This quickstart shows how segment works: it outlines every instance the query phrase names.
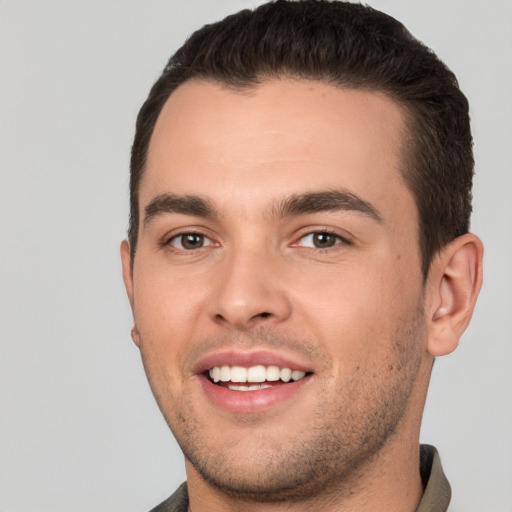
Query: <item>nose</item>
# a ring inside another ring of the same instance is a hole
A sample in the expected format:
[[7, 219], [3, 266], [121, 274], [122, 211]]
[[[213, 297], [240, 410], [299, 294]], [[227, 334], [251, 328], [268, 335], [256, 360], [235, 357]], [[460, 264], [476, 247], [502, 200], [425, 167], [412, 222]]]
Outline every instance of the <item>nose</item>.
[[282, 266], [278, 256], [269, 254], [263, 250], [257, 251], [252, 250], [234, 253], [224, 258], [220, 263], [216, 277], [216, 285], [210, 304], [210, 310], [211, 316], [215, 322], [242, 329], [251, 327], [262, 323], [271, 324], [277, 324], [287, 319], [291, 313], [291, 307], [282, 278]]

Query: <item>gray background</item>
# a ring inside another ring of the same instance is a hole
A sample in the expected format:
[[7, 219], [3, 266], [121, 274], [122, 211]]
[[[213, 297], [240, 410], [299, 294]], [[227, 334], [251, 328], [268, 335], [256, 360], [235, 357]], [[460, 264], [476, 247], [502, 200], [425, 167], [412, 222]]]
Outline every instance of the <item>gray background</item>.
[[[122, 285], [118, 249], [127, 225], [128, 158], [136, 113], [168, 57], [194, 29], [238, 9], [262, 3], [248, 0], [127, 1], [103, 0], [0, 0], [0, 510], [5, 512], [58, 511], [144, 511], [165, 497], [184, 479], [183, 459], [156, 407], [144, 377], [137, 350], [130, 340], [130, 314]], [[512, 1], [373, 0], [369, 3], [397, 17], [454, 69], [471, 103], [477, 166], [473, 228], [486, 244], [485, 285], [472, 323], [457, 352], [436, 362], [421, 438], [438, 446], [454, 492], [452, 512], [512, 512], [512, 270], [512, 62]]]

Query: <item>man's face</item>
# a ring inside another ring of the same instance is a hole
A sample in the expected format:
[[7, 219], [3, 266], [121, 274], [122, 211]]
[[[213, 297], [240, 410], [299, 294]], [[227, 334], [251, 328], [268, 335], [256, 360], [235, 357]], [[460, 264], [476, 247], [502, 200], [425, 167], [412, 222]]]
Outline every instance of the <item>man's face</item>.
[[134, 338], [139, 347], [152, 390], [186, 457], [188, 475], [198, 474], [215, 486], [230, 492], [280, 497], [308, 492], [360, 469], [381, 449], [418, 427], [418, 413], [428, 377], [421, 274], [416, 206], [400, 174], [403, 116], [400, 109], [383, 94], [341, 89], [311, 81], [275, 80], [242, 93], [211, 83], [187, 83], [172, 94], [159, 117], [150, 145], [146, 171], [140, 185], [140, 227], [132, 277], [124, 247], [125, 276], [135, 318]]

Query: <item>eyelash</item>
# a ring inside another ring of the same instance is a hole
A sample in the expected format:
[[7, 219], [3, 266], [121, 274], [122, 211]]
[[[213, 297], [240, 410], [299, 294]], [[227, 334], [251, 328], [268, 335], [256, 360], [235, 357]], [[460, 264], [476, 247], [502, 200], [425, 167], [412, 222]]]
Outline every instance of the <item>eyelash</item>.
[[[215, 245], [212, 239], [203, 233], [196, 231], [189, 231], [180, 233], [174, 235], [165, 241], [163, 245], [166, 246], [170, 246], [174, 249], [180, 251], [186, 252], [190, 252]], [[185, 237], [200, 237], [203, 239], [203, 243], [200, 247], [186, 249], [183, 244]], [[177, 247], [173, 245], [173, 241], [181, 240], [181, 247]], [[209, 242], [204, 245], [207, 240]]]
[[326, 229], [317, 229], [308, 232], [300, 236], [292, 245], [298, 247], [304, 247], [301, 242], [308, 237], [313, 237], [316, 235], [324, 235], [329, 236], [334, 238], [335, 240], [333, 244], [326, 247], [306, 247], [315, 251], [320, 252], [327, 252], [331, 250], [335, 250], [338, 246], [343, 245], [351, 245], [351, 242], [344, 237], [337, 233]]
[[[351, 242], [344, 237], [335, 232], [324, 229], [316, 229], [303, 234], [290, 246], [295, 247], [302, 247], [311, 249], [317, 252], [321, 252], [325, 253], [334, 249], [341, 245], [351, 245]], [[180, 233], [174, 235], [165, 241], [163, 245], [172, 247], [175, 250], [185, 252], [193, 252], [204, 248], [219, 245], [205, 234], [198, 231], [188, 231]], [[313, 237], [316, 235], [325, 235], [334, 238], [334, 243], [325, 247], [305, 247], [302, 242], [308, 237]], [[202, 238], [201, 246], [188, 248], [184, 247], [184, 243], [185, 237], [198, 237]], [[177, 247], [172, 243], [181, 239], [180, 245], [182, 247]]]

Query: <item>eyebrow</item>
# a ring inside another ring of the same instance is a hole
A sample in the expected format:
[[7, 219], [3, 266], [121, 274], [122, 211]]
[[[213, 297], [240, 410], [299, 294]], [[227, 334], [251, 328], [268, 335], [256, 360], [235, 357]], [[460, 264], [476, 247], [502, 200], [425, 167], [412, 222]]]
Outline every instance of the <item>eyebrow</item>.
[[354, 211], [362, 214], [380, 223], [384, 222], [378, 211], [373, 205], [354, 194], [345, 190], [327, 190], [329, 191], [314, 192], [297, 195], [293, 195], [285, 199], [273, 209], [272, 214], [279, 217], [294, 216], [319, 212], [350, 211]]
[[[301, 194], [291, 195], [270, 208], [271, 217], [277, 218], [322, 212], [347, 211], [354, 211], [362, 214], [382, 224], [382, 218], [377, 209], [370, 203], [350, 192], [343, 190], [329, 190], [318, 192], [310, 192]], [[150, 203], [145, 207], [144, 228], [155, 218], [165, 214], [175, 213], [213, 219], [219, 218], [219, 214], [210, 201], [206, 198], [196, 195], [189, 195], [161, 194], [152, 199]]]
[[145, 207], [144, 228], [155, 218], [162, 215], [171, 213], [195, 216], [206, 218], [217, 218], [218, 214], [210, 202], [205, 198], [195, 195], [186, 195], [182, 196], [173, 194], [161, 194], [152, 199], [150, 203]]

